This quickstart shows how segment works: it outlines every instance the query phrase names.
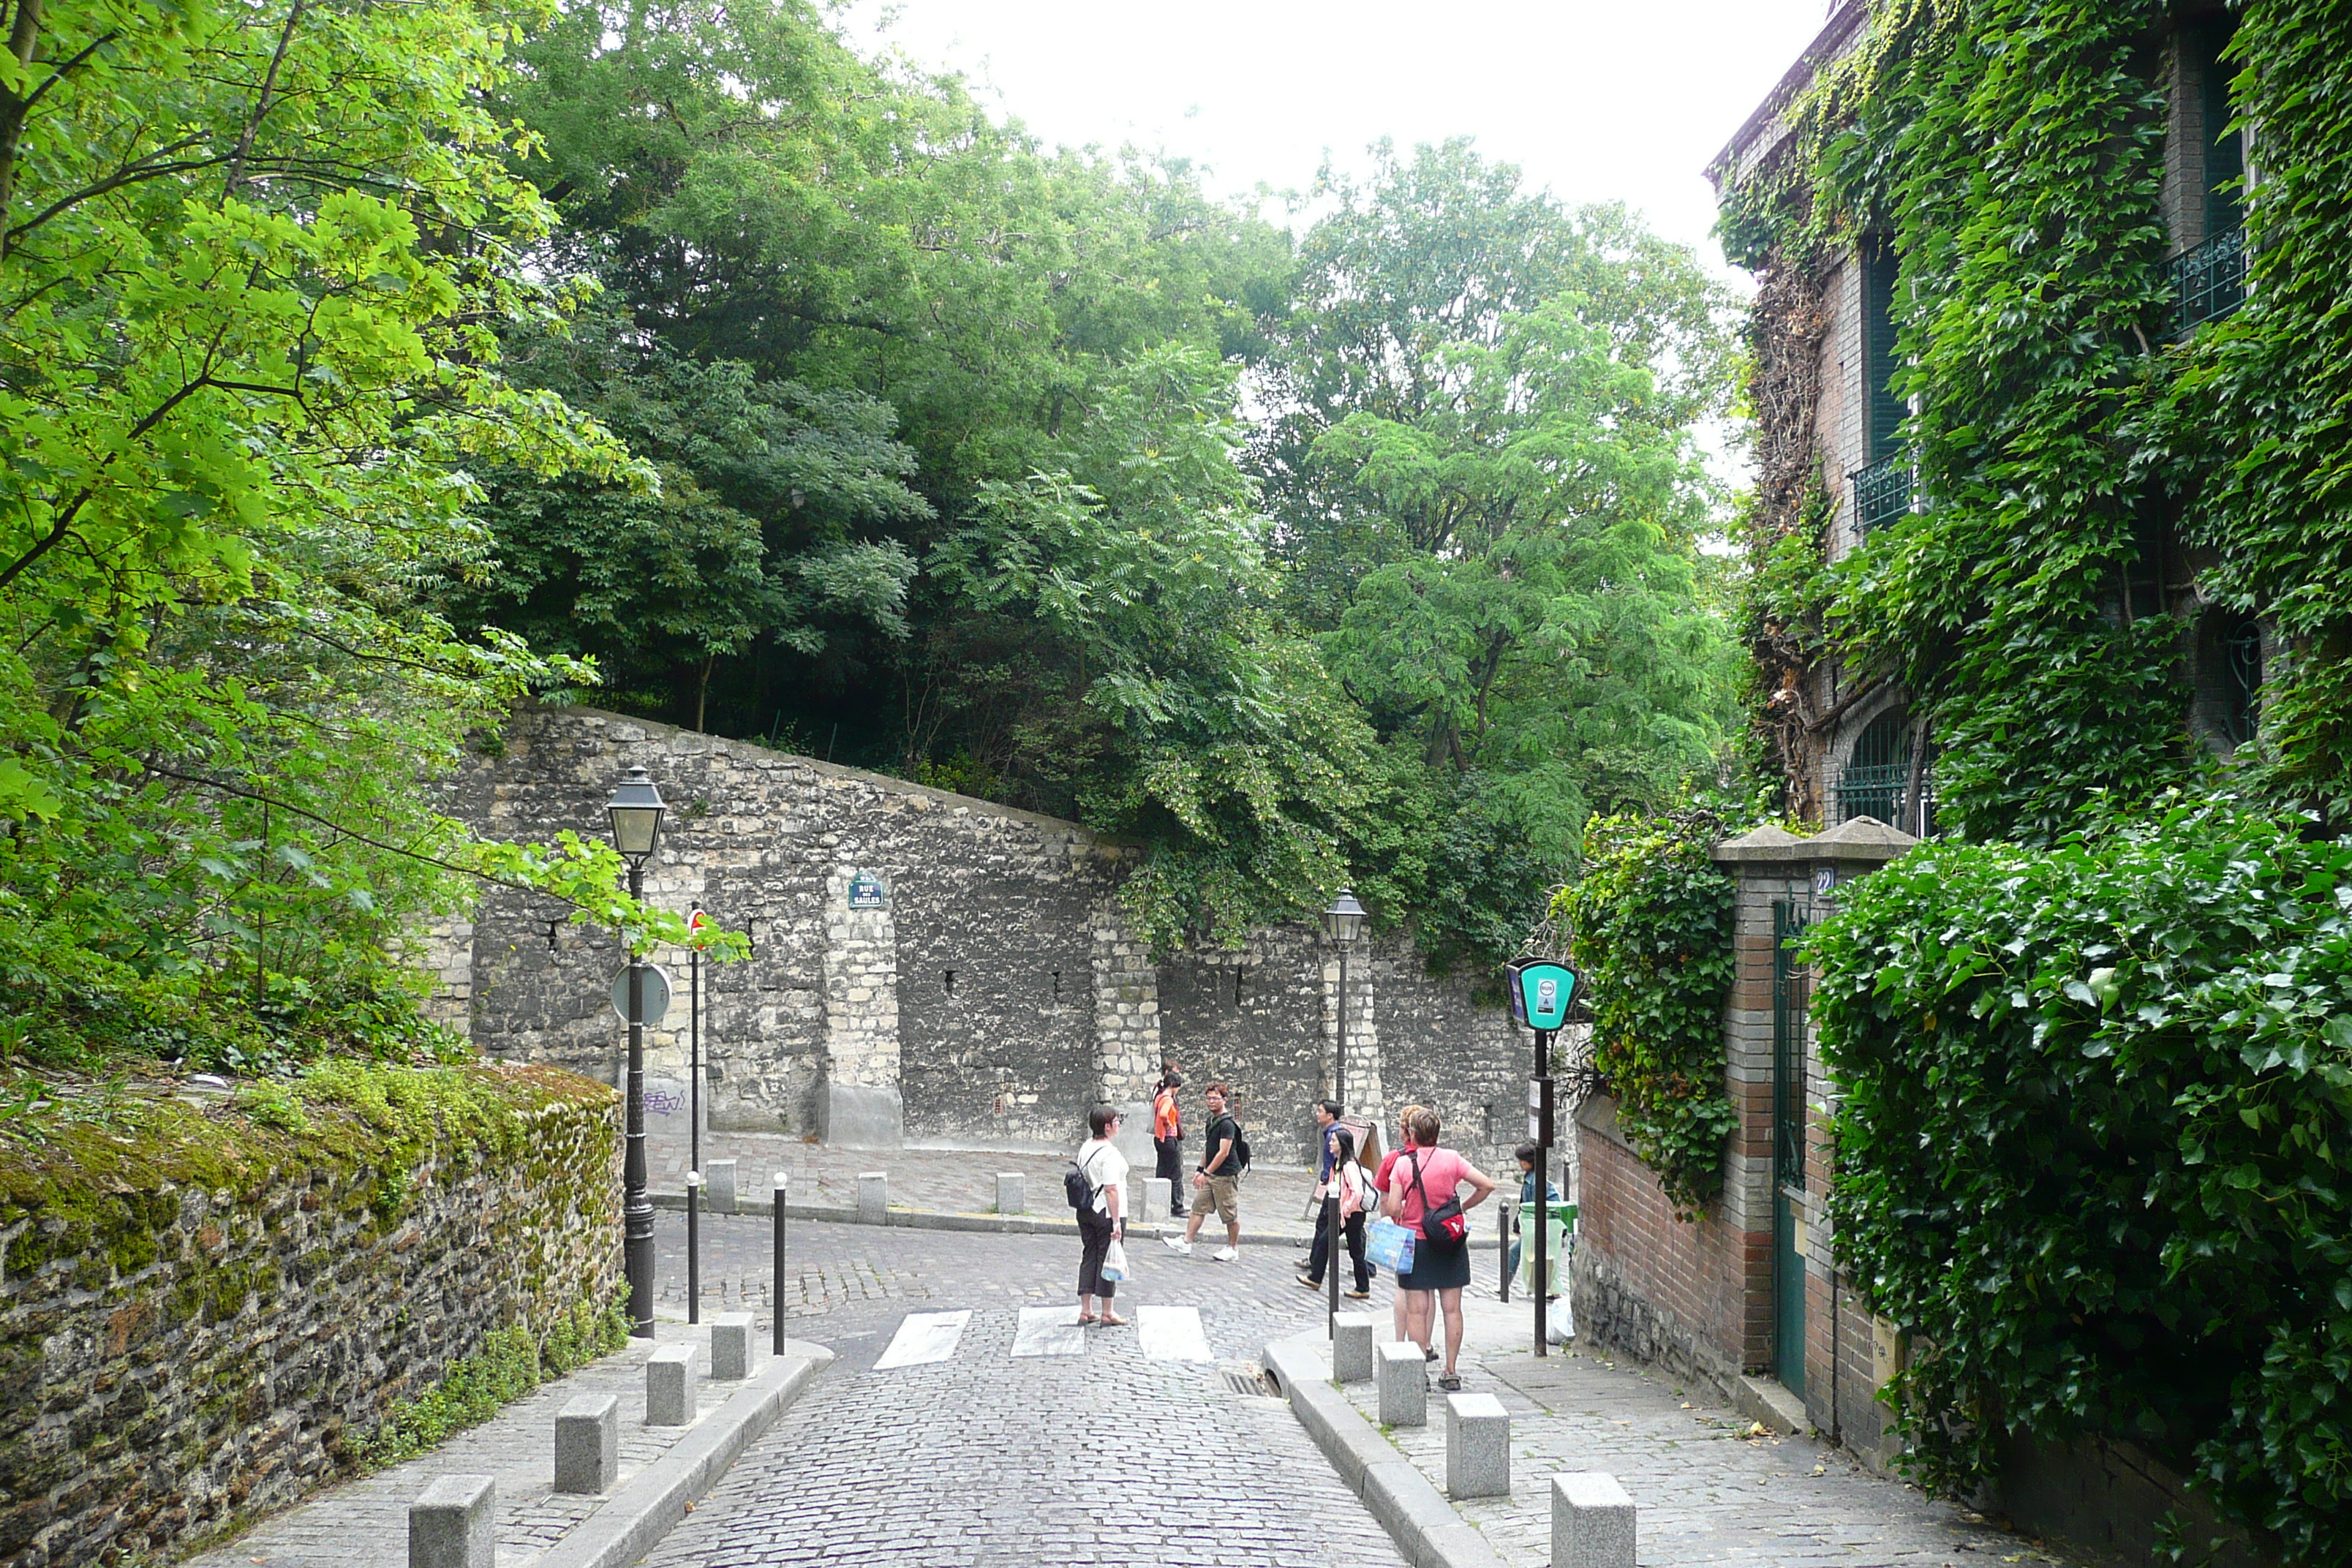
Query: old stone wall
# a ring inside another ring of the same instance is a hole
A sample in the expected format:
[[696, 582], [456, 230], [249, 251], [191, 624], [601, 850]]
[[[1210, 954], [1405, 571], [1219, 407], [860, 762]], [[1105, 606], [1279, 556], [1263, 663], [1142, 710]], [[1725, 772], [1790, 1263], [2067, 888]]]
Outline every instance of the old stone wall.
[[[1079, 826], [851, 769], [584, 709], [527, 710], [450, 788], [449, 809], [499, 839], [602, 833], [604, 802], [624, 767], [644, 763], [672, 806], [646, 892], [681, 910], [695, 901], [754, 941], [750, 962], [703, 968], [704, 1115], [711, 1127], [813, 1135], [852, 1146], [1067, 1147], [1094, 1100], [1140, 1107], [1168, 1055], [1183, 1064], [1189, 1099], [1213, 1079], [1229, 1079], [1258, 1158], [1286, 1164], [1308, 1157], [1307, 1103], [1330, 1090], [1338, 1004], [1337, 960], [1318, 933], [1303, 926], [1255, 931], [1241, 948], [1153, 957], [1127, 925], [1118, 891], [1138, 852]], [[1519, 1104], [1530, 1041], [1500, 1006], [1475, 1004], [1466, 981], [1430, 979], [1402, 936], [1361, 943], [1349, 963], [1349, 1103], [1379, 1115], [1406, 1094], [1438, 1108], [1453, 1142], [1492, 1168], [1524, 1131]], [[616, 1082], [625, 1036], [605, 996], [622, 955], [611, 934], [576, 927], [552, 903], [495, 890], [453, 938], [471, 942], [469, 964], [436, 952], [448, 1013], [459, 1011], [446, 974], [463, 970], [471, 1037], [494, 1058], [550, 1061]], [[649, 1038], [650, 1121], [657, 1139], [687, 1126], [688, 1010], [685, 956], [663, 954], [679, 997]]]
[[246, 1515], [283, 1507], [333, 1474], [394, 1400], [424, 1392], [491, 1330], [520, 1323], [541, 1331], [579, 1302], [605, 1303], [617, 1295], [619, 1118], [609, 1089], [542, 1069], [465, 1068], [472, 1111], [461, 1125], [424, 1122], [417, 1135], [387, 1137], [363, 1117], [313, 1110], [310, 1132], [294, 1136], [189, 1114], [169, 1123], [181, 1136], [87, 1132], [110, 1143], [82, 1154], [60, 1138], [11, 1169], [0, 1197], [0, 1566], [64, 1568], [155, 1553]]

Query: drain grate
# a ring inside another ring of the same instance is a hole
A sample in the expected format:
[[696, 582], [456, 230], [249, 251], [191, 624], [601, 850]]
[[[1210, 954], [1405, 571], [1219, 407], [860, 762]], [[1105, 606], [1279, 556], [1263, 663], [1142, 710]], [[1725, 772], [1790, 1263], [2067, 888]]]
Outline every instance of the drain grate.
[[1221, 1376], [1227, 1388], [1234, 1394], [1252, 1396], [1275, 1396], [1277, 1392], [1271, 1379], [1255, 1367], [1234, 1368], [1229, 1367], [1221, 1371]]

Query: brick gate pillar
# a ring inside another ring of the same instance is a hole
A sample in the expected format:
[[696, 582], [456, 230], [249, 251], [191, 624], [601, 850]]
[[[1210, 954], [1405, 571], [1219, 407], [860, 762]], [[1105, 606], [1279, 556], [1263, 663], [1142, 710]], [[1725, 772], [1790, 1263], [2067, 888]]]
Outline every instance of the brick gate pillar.
[[1100, 1100], [1119, 1108], [1127, 1118], [1118, 1146], [1142, 1176], [1152, 1171], [1150, 1107], [1159, 1079], [1161, 1061], [1158, 970], [1146, 942], [1129, 932], [1115, 898], [1104, 900], [1092, 915], [1091, 966], [1095, 1011], [1095, 1077]]
[[[1374, 1009], [1374, 967], [1372, 945], [1367, 941], [1349, 955], [1346, 997], [1347, 1032], [1346, 1083], [1332, 1087], [1331, 1067], [1337, 1046], [1340, 1000], [1339, 994], [1339, 962], [1335, 954], [1325, 959], [1321, 970], [1320, 1017], [1324, 1053], [1323, 1080], [1327, 1092], [1335, 1092], [1351, 1117], [1368, 1117], [1375, 1127], [1387, 1128], [1381, 1070], [1381, 1058]], [[1383, 1138], [1394, 1136], [1391, 1130], [1383, 1131]]]

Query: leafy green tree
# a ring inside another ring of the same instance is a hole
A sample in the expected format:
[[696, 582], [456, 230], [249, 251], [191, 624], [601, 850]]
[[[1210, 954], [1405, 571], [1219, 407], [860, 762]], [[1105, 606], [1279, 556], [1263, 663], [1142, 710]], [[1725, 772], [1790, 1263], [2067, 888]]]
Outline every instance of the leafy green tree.
[[499, 632], [467, 638], [418, 605], [415, 585], [441, 563], [475, 555], [473, 465], [630, 476], [622, 448], [593, 422], [499, 378], [495, 321], [561, 314], [562, 296], [527, 279], [520, 259], [553, 215], [508, 167], [520, 134], [487, 111], [507, 18], [451, 0], [392, 6], [306, 1], [156, 9], [105, 0], [14, 0], [0, 95], [0, 961], [37, 1040], [68, 1055], [89, 1033], [165, 1052], [203, 1051], [205, 1002], [231, 985], [289, 1033], [398, 1025], [406, 981], [389, 953], [408, 919], [450, 900], [455, 871], [488, 871], [612, 904], [610, 851], [486, 849], [427, 808], [421, 781], [518, 692], [583, 673]]
[[1341, 822], [1362, 808], [1373, 760], [1370, 731], [1325, 675], [1312, 644], [1285, 631], [1276, 616], [1278, 590], [1251, 482], [1239, 467], [1234, 373], [1199, 350], [1173, 345], [1136, 356], [1055, 456], [1056, 466], [1020, 482], [986, 485], [973, 522], [938, 547], [930, 569], [974, 611], [1023, 626], [1034, 657], [1053, 666], [1054, 717], [1027, 731], [1035, 742], [1087, 762], [1068, 784], [1090, 824], [1142, 839], [1154, 853], [1126, 890], [1154, 940], [1164, 946], [1196, 935], [1237, 940], [1250, 922], [1301, 915], [1347, 877]]
[[536, 334], [509, 357], [511, 373], [600, 417], [661, 479], [657, 492], [588, 475], [545, 478], [512, 468], [491, 478], [485, 507], [497, 565], [451, 595], [453, 616], [509, 626], [542, 651], [596, 657], [614, 698], [625, 705], [686, 711], [694, 728], [705, 727], [710, 675], [722, 656], [824, 658], [846, 632], [904, 637], [907, 592], [917, 563], [892, 530], [929, 518], [929, 506], [906, 486], [915, 455], [893, 438], [890, 406], [854, 391], [817, 393], [795, 383], [761, 381], [742, 363], [684, 361], [658, 344], [633, 353], [608, 317], [567, 334]]

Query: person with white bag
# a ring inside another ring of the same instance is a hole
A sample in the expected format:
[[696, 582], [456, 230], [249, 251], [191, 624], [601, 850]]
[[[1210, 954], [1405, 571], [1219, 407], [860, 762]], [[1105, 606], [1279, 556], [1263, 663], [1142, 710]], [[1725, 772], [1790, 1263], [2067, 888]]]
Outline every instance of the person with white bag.
[[[1123, 1118], [1110, 1104], [1097, 1104], [1087, 1117], [1091, 1135], [1078, 1152], [1075, 1167], [1088, 1189], [1087, 1201], [1076, 1209], [1083, 1250], [1077, 1281], [1079, 1325], [1123, 1326], [1129, 1321], [1115, 1314], [1112, 1304], [1118, 1282], [1127, 1271], [1123, 1247], [1124, 1186], [1130, 1164], [1112, 1141]], [[1097, 1298], [1101, 1304], [1098, 1315], [1095, 1304]]]

